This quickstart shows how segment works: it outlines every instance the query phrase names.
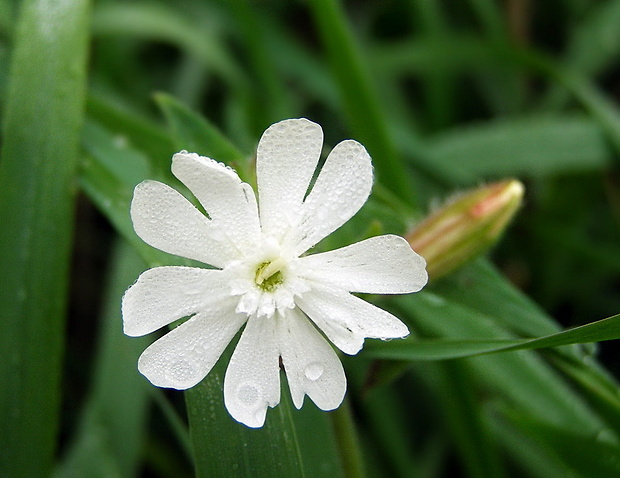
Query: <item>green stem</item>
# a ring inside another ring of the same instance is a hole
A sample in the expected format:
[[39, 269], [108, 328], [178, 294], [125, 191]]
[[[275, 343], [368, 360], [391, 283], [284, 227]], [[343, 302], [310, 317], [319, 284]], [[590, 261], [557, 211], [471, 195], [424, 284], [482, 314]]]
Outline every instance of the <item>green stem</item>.
[[339, 450], [345, 474], [349, 478], [365, 478], [364, 465], [361, 449], [350, 407], [349, 400], [345, 400], [339, 408], [329, 414]]

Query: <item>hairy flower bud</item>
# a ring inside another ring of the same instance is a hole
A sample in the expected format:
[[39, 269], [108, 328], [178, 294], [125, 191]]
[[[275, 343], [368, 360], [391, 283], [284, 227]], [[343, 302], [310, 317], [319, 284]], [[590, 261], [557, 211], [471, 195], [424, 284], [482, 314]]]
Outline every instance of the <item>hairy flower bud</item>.
[[406, 237], [412, 248], [426, 260], [430, 279], [436, 279], [449, 273], [480, 255], [496, 242], [521, 204], [524, 191], [523, 183], [515, 179], [511, 179], [486, 185], [460, 195], [429, 216], [415, 227]]

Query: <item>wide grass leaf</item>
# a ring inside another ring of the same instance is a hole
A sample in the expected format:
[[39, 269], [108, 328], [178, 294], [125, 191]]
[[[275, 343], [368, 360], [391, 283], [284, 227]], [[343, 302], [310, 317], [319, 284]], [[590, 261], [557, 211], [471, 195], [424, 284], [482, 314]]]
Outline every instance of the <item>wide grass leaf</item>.
[[429, 153], [434, 166], [449, 176], [457, 183], [476, 183], [483, 177], [489, 178], [522, 175], [536, 177], [595, 170], [600, 170], [610, 163], [610, 153], [606, 145], [603, 130], [592, 120], [582, 116], [541, 116], [534, 117], [500, 120], [456, 129], [436, 136], [429, 143]]
[[140, 466], [143, 443], [146, 436], [146, 418], [150, 396], [147, 381], [139, 374], [135, 365], [139, 355], [149, 342], [146, 338], [131, 338], [123, 335], [119, 304], [126, 288], [131, 285], [144, 267], [144, 262], [125, 241], [117, 241], [113, 255], [111, 273], [107, 283], [97, 355], [90, 395], [83, 410], [80, 424], [65, 459], [53, 475], [58, 478], [78, 478], [88, 476], [92, 478], [134, 477]]
[[86, 68], [90, 1], [55, 2], [47, 0], [31, 0], [23, 2], [14, 40], [14, 47], [4, 115], [0, 177], [0, 287], [0, 346], [4, 359], [0, 365], [0, 429], [0, 476], [37, 478], [49, 476], [56, 444], [60, 398], [61, 376], [68, 277], [73, 228], [73, 207], [80, 131], [85, 100]]
[[223, 380], [226, 361], [221, 360], [201, 383], [185, 392], [190, 426], [190, 434], [193, 445], [196, 467], [196, 477], [201, 478], [252, 477], [293, 478], [305, 476], [299, 447], [291, 414], [291, 400], [285, 393], [276, 409], [268, 411], [265, 425], [258, 429], [251, 429], [233, 420], [225, 410], [223, 398]]

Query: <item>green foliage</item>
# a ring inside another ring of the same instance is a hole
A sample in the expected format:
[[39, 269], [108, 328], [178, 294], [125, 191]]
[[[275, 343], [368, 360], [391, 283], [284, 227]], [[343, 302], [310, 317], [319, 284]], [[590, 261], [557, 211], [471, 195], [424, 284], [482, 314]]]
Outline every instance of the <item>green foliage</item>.
[[73, 232], [73, 216], [80, 133], [83, 117], [85, 99], [89, 1], [83, 0], [56, 4], [43, 0], [23, 1], [14, 36], [9, 81], [4, 100], [0, 170], [0, 278], [0, 348], [5, 358], [0, 366], [0, 426], [4, 431], [0, 436], [0, 475], [16, 477], [48, 477], [52, 467], [58, 434], [69, 266]]
[[[620, 195], [616, 161], [620, 148], [620, 113], [617, 100], [620, 4], [617, 0], [557, 2], [495, 2], [487, 0], [456, 2], [343, 2], [335, 0], [300, 2], [101, 0], [88, 1], [0, 0], [0, 117], [2, 124], [0, 171], [0, 369], [0, 476], [223, 477], [233, 476], [404, 477], [617, 476], [620, 472], [620, 406], [618, 354], [612, 341], [620, 338], [619, 247]], [[268, 412], [265, 427], [252, 430], [234, 421], [224, 408], [222, 382], [232, 344], [207, 379], [185, 393], [155, 389], [136, 369], [137, 357], [153, 338], [132, 339], [122, 335], [119, 298], [145, 267], [188, 263], [149, 247], [136, 236], [128, 213], [134, 186], [147, 178], [180, 186], [169, 170], [171, 154], [185, 148], [233, 166], [247, 182], [254, 182], [254, 151], [261, 133], [268, 125], [286, 117], [309, 117], [324, 126], [327, 150], [344, 138], [355, 138], [369, 148], [377, 174], [372, 197], [356, 217], [317, 247], [329, 250], [385, 231], [401, 234], [439, 200], [487, 180], [517, 177], [526, 185], [525, 206], [489, 259], [479, 259], [411, 296], [366, 298], [398, 315], [413, 332], [406, 340], [369, 341], [357, 357], [342, 357], [349, 382], [346, 402], [335, 412], [321, 412], [309, 400], [296, 411], [283, 378], [281, 404]]]

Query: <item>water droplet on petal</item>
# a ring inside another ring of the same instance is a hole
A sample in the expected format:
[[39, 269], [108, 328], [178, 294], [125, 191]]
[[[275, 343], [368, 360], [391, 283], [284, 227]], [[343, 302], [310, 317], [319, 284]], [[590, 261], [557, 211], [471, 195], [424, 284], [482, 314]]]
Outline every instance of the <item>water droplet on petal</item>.
[[318, 362], [312, 362], [305, 367], [304, 373], [307, 379], [314, 381], [318, 380], [322, 375], [324, 371], [324, 368], [322, 364]]
[[170, 368], [170, 372], [173, 379], [177, 382], [183, 383], [189, 380], [194, 376], [196, 372], [195, 368], [191, 362], [185, 359], [181, 358], [173, 363]]
[[246, 406], [250, 406], [258, 402], [260, 395], [260, 391], [255, 385], [251, 384], [243, 384], [238, 387], [237, 393], [237, 397], [240, 403]]

